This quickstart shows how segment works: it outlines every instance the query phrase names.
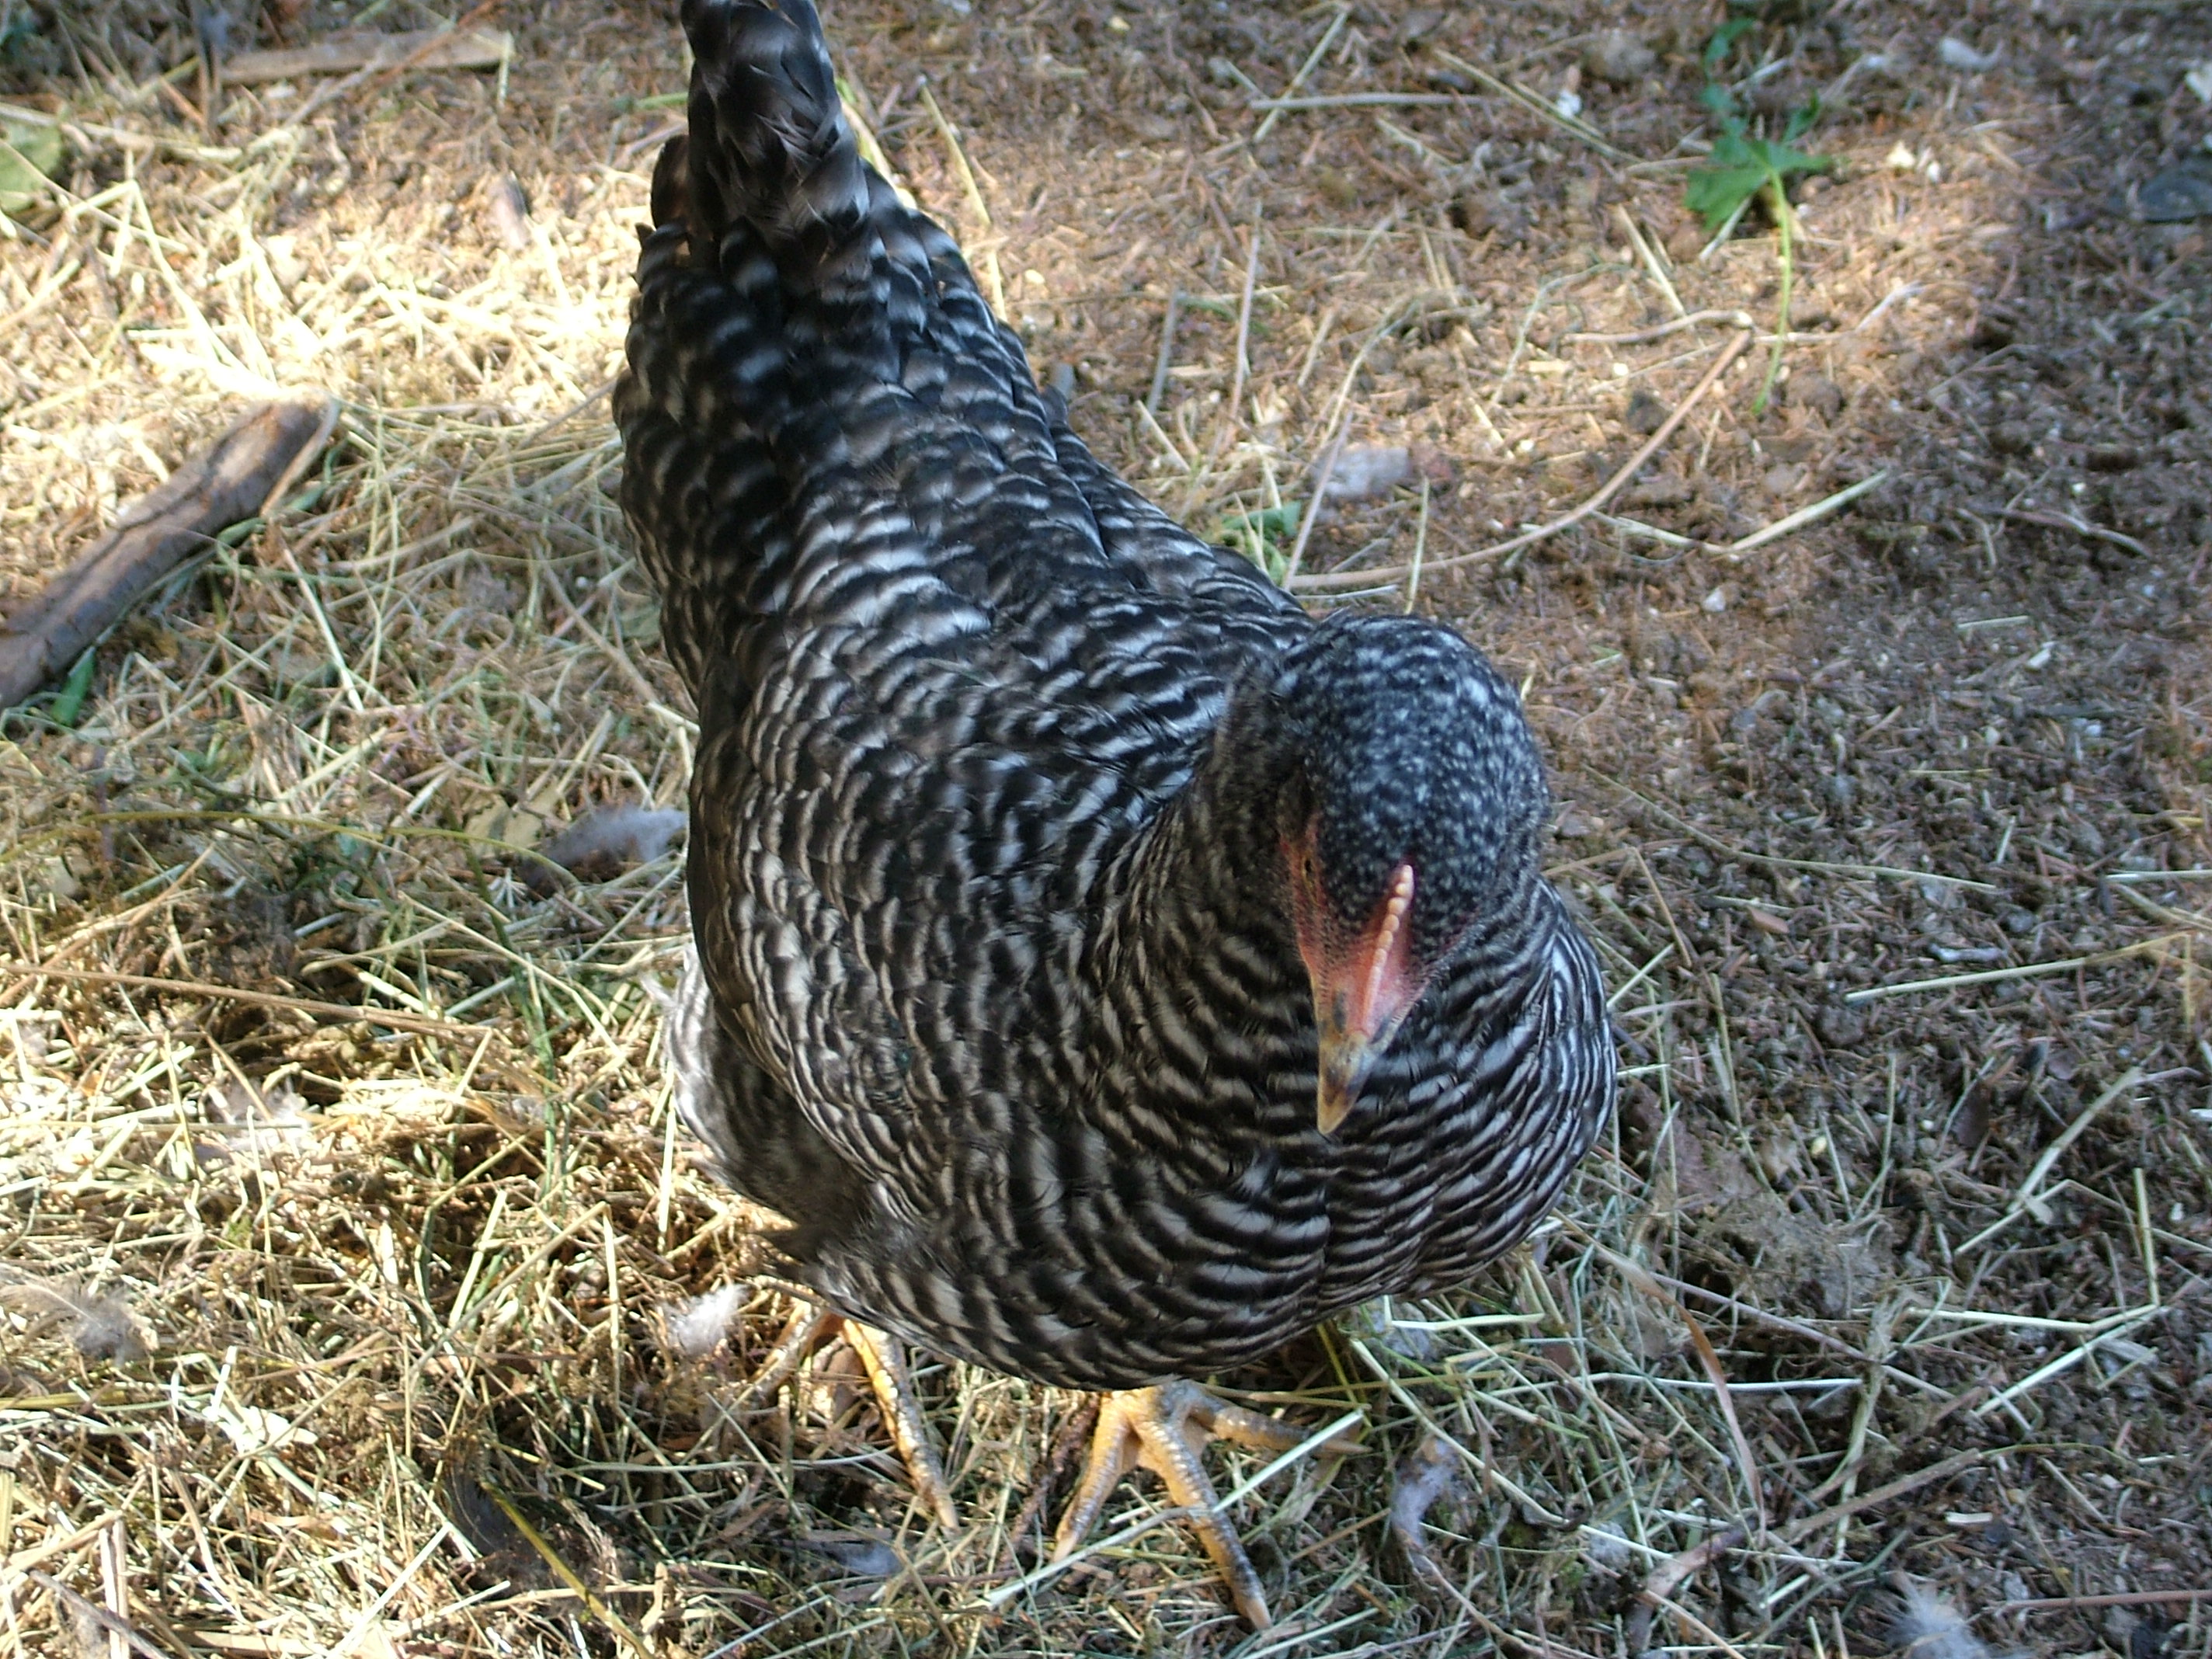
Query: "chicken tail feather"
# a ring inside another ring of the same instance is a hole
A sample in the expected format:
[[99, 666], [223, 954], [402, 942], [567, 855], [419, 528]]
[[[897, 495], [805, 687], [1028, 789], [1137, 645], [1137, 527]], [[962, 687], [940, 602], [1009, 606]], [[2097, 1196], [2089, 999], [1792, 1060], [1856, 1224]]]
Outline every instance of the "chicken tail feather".
[[653, 204], [657, 221], [665, 210], [683, 219], [695, 247], [717, 248], [733, 226], [749, 225], [777, 258], [821, 259], [850, 240], [866, 222], [871, 197], [869, 173], [842, 108], [817, 13], [809, 0], [684, 0], [681, 14], [695, 58], [688, 111], [689, 139], [674, 139], [656, 173]]

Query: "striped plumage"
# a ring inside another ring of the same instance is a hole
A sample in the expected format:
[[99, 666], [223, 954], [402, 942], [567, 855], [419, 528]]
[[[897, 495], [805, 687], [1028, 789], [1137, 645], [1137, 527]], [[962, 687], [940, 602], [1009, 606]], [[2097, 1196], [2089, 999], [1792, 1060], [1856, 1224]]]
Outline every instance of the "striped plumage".
[[[939, 1351], [1057, 1385], [1121, 1388], [1248, 1361], [1364, 1298], [1452, 1283], [1521, 1237], [1550, 1204], [1610, 1106], [1614, 1063], [1596, 963], [1538, 865], [1548, 800], [1533, 740], [1510, 688], [1450, 630], [1407, 617], [1310, 620], [1243, 561], [1189, 536], [1091, 456], [984, 302], [951, 241], [860, 161], [805, 0], [684, 0], [696, 60], [689, 137], [663, 159], [617, 409], [628, 456], [622, 497], [664, 601], [664, 634], [700, 711], [689, 877], [697, 953], [670, 1029], [685, 1115], [732, 1184], [789, 1218], [793, 1272], [842, 1310]], [[1416, 992], [1334, 1134], [1316, 1124], [1316, 960], [1382, 912], [1395, 878], [1410, 892], [1399, 956]], [[1297, 860], [1311, 854], [1310, 903], [1294, 903]]]

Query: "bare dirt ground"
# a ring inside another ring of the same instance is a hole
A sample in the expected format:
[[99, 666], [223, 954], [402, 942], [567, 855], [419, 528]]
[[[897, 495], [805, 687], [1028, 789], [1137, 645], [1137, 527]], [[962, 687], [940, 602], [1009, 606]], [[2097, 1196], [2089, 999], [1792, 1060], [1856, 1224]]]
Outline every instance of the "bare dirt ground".
[[[1458, 623], [1522, 681], [1561, 794], [1557, 866], [1604, 943], [1629, 1068], [1621, 1115], [1553, 1224], [1462, 1296], [1382, 1309], [1227, 1382], [1316, 1430], [1357, 1408], [1368, 1449], [1335, 1468], [1297, 1458], [1234, 1503], [1283, 1623], [1255, 1637], [1141, 1483], [1072, 1572], [1040, 1570], [1079, 1399], [946, 1365], [922, 1377], [966, 1522], [950, 1534], [917, 1514], [850, 1355], [832, 1350], [764, 1397], [746, 1389], [792, 1309], [746, 1283], [745, 1219], [688, 1167], [654, 1048], [657, 985], [683, 927], [677, 858], [556, 875], [524, 850], [598, 805], [680, 803], [691, 733], [608, 486], [621, 463], [605, 416], [650, 162], [684, 71], [672, 4], [513, 0], [464, 20], [514, 33], [508, 69], [208, 87], [168, 5], [0, 3], [0, 115], [18, 147], [61, 123], [56, 177], [0, 246], [0, 610], [16, 602], [252, 397], [312, 383], [344, 399], [338, 442], [288, 502], [176, 580], [99, 648], [85, 679], [0, 725], [0, 1643], [32, 1654], [999, 1653], [1864, 1656], [1895, 1647], [1899, 1586], [1932, 1587], [1993, 1647], [2151, 1659], [2212, 1655], [2212, 1066], [2193, 955], [2211, 933], [2212, 670], [2201, 643], [2211, 443], [2206, 224], [2142, 222], [2139, 192], [2212, 129], [2212, 10], [2184, 1], [1437, 8], [844, 0], [829, 15], [853, 98], [902, 183], [956, 230], [1091, 441], [1208, 535], [1299, 501], [1336, 433], [1352, 472], [1403, 447], [1402, 477], [1331, 506], [1296, 574], [1421, 566], [1315, 602], [1413, 605]], [[1606, 514], [1510, 555], [1485, 550], [1585, 500], [1778, 295], [1778, 237], [1759, 210], [1714, 242], [1683, 204], [1715, 133], [1711, 80], [1764, 132], [1822, 95], [1800, 148], [1836, 165], [1803, 184], [1785, 380], [1755, 412], [1769, 345], [1754, 343]], [[229, 49], [445, 19], [422, 0], [288, 3], [233, 26]], [[1422, 1568], [1390, 1510], [1398, 1473], [1438, 1470]], [[1879, 474], [1873, 490], [1771, 539], [1733, 545]]]

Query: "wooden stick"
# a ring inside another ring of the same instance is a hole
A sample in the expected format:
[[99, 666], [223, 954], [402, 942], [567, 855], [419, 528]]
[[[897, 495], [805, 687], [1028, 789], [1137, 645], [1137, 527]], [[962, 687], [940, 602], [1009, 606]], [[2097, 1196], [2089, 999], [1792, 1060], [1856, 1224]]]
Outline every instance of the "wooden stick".
[[313, 402], [274, 402], [252, 410], [209, 447], [177, 469], [167, 482], [124, 510], [114, 530], [93, 545], [0, 626], [0, 708], [17, 705], [56, 678], [185, 559], [210, 547], [218, 532], [263, 512], [277, 487], [319, 448], [335, 421], [336, 403], [325, 397]]
[[2016, 1600], [1998, 1603], [1989, 1611], [2053, 1611], [2142, 1605], [2167, 1605], [2212, 1600], [2212, 1589], [2163, 1589], [2079, 1596]]
[[512, 54], [512, 37], [506, 31], [451, 29], [392, 33], [365, 32], [333, 34], [304, 48], [246, 52], [228, 58], [223, 64], [223, 79], [234, 85], [258, 84], [404, 64], [416, 70], [496, 68]]

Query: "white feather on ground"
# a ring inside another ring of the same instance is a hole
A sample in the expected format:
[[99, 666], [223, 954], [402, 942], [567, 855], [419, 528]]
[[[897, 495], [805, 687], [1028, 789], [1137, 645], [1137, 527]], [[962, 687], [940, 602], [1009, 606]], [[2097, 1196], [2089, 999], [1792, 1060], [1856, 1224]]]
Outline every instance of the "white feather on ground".
[[1428, 1511], [1441, 1499], [1457, 1499], [1463, 1495], [1457, 1455], [1437, 1436], [1431, 1434], [1400, 1464], [1389, 1509], [1389, 1523], [1392, 1534], [1410, 1565], [1423, 1576], [1440, 1580], [1444, 1577], [1427, 1547], [1423, 1526]]
[[276, 1154], [303, 1151], [312, 1128], [307, 1119], [307, 1101], [287, 1080], [264, 1088], [233, 1078], [210, 1090], [204, 1101], [204, 1113], [214, 1135], [195, 1141], [195, 1154], [204, 1161], [255, 1160]]
[[661, 1310], [669, 1343], [678, 1352], [694, 1361], [704, 1359], [723, 1341], [735, 1319], [751, 1298], [751, 1286], [733, 1283], [684, 1301], [665, 1304]]
[[1896, 1582], [1900, 1601], [1891, 1630], [1892, 1640], [1909, 1659], [2024, 1659], [2014, 1650], [1994, 1650], [1975, 1634], [1966, 1617], [1951, 1602], [1932, 1589], [1900, 1575]]

